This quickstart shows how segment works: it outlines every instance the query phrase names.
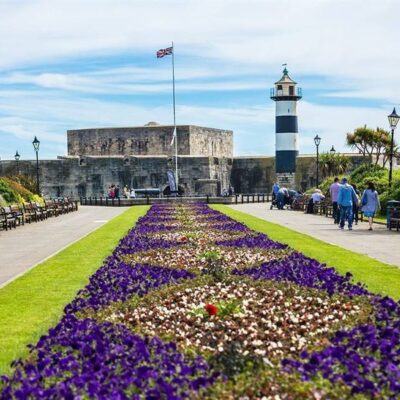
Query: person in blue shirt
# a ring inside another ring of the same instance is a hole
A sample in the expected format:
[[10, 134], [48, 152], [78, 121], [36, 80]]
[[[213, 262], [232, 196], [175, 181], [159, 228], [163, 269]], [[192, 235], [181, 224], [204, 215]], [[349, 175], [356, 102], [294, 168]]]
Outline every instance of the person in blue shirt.
[[272, 188], [272, 201], [274, 201], [277, 197], [278, 192], [280, 188], [279, 184], [276, 182], [275, 182]]
[[340, 188], [337, 201], [340, 208], [340, 221], [339, 225], [340, 229], [344, 229], [345, 221], [347, 218], [348, 222], [348, 229], [352, 231], [353, 215], [353, 205], [358, 203], [357, 195], [352, 186], [348, 184], [347, 178], [343, 178], [341, 182], [343, 184]]
[[281, 187], [278, 191], [277, 196], [277, 206], [279, 210], [283, 210], [287, 199], [289, 198], [289, 193], [287, 188], [283, 187]]

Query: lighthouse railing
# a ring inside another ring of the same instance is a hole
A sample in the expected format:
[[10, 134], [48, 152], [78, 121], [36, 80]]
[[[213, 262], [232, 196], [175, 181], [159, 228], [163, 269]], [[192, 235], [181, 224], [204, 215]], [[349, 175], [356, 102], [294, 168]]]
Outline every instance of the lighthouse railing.
[[285, 90], [273, 88], [270, 89], [270, 98], [273, 99], [284, 98], [286, 97], [291, 98], [295, 98], [299, 99], [302, 98], [302, 88], [298, 87], [297, 86], [294, 90], [293, 94], [289, 94], [289, 92]]

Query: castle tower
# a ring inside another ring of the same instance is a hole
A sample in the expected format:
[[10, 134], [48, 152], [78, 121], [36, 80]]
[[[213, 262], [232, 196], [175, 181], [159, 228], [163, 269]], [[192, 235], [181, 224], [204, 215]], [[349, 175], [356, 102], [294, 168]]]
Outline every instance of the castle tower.
[[270, 98], [276, 102], [276, 144], [276, 157], [275, 161], [276, 167], [276, 174], [279, 184], [287, 187], [294, 188], [295, 183], [296, 160], [298, 153], [298, 132], [297, 109], [297, 101], [302, 98], [301, 88], [296, 87], [297, 83], [290, 78], [286, 66], [283, 71], [283, 75], [281, 79], [275, 83], [275, 88], [272, 88]]

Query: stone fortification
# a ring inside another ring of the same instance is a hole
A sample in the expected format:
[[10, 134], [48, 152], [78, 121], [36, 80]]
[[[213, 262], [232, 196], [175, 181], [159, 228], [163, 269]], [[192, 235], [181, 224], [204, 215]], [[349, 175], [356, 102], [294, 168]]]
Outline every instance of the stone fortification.
[[[152, 123], [142, 127], [114, 128], [87, 129], [71, 130], [67, 131], [68, 155], [73, 156], [113, 156], [117, 155], [128, 156], [157, 156], [162, 155], [169, 156], [174, 154], [175, 150], [171, 143], [173, 132], [173, 126], [163, 126]], [[233, 131], [187, 125], [177, 127], [178, 144], [178, 155], [188, 155], [233, 158]]]

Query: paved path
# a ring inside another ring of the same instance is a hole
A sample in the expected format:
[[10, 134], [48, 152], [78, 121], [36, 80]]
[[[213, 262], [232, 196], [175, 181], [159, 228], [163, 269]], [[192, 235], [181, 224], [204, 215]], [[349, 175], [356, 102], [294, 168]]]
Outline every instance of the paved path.
[[25, 224], [25, 225], [9, 231], [0, 231], [0, 288], [7, 283], [42, 261], [106, 223], [109, 220], [125, 211], [126, 207], [107, 207], [81, 206], [77, 212], [69, 213], [37, 223]]
[[353, 232], [346, 229], [342, 231], [334, 224], [332, 219], [321, 216], [305, 214], [300, 211], [269, 209], [269, 204], [257, 203], [255, 204], [244, 204], [231, 206], [232, 208], [289, 228], [327, 242], [371, 257], [390, 264], [400, 266], [400, 233], [395, 231], [390, 231], [383, 225], [374, 224], [374, 231], [368, 231], [368, 226], [365, 222], [353, 227]]

